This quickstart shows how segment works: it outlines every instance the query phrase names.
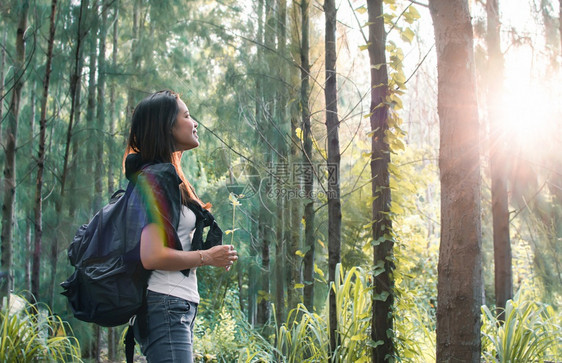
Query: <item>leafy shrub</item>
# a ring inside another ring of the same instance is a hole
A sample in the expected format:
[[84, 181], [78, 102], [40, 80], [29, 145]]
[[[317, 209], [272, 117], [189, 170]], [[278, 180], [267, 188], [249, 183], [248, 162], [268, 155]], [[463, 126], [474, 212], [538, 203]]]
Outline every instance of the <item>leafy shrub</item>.
[[[196, 321], [194, 335], [194, 354], [196, 362], [271, 362], [274, 348], [260, 335], [258, 331], [252, 328], [240, 310], [237, 297], [233, 291], [228, 291], [218, 317], [214, 315], [208, 315], [206, 311], [199, 314]], [[199, 306], [204, 307], [204, 304]]]
[[[21, 297], [12, 295], [9, 304], [4, 304], [0, 312], [1, 325], [0, 340], [0, 362], [58, 361], [65, 362], [80, 362], [80, 350], [78, 341], [66, 333], [70, 328], [58, 316], [53, 316], [47, 306], [35, 306]], [[14, 308], [17, 303], [20, 307]]]
[[517, 294], [513, 300], [508, 300], [504, 312], [505, 321], [502, 323], [494, 313], [486, 306], [482, 306], [483, 316], [482, 334], [483, 338], [482, 350], [484, 359], [488, 362], [499, 362], [503, 363], [514, 362], [530, 362], [543, 361], [547, 359], [556, 361], [561, 357], [562, 349], [562, 329], [560, 325], [560, 313], [557, 314], [551, 306], [522, 298]]
[[[338, 323], [338, 332], [341, 343], [335, 352], [335, 361], [348, 362], [370, 362], [370, 350], [372, 346], [369, 333], [371, 314], [371, 288], [367, 286], [366, 274], [360, 267], [352, 267], [345, 275], [342, 266], [338, 264], [336, 268], [336, 280], [332, 287], [336, 294], [336, 299]], [[276, 328], [276, 349], [282, 356], [276, 360], [290, 363], [305, 362], [324, 362], [329, 360], [329, 336], [328, 332], [329, 310], [325, 307], [320, 314], [308, 311], [305, 306], [300, 305], [289, 313], [287, 322]]]

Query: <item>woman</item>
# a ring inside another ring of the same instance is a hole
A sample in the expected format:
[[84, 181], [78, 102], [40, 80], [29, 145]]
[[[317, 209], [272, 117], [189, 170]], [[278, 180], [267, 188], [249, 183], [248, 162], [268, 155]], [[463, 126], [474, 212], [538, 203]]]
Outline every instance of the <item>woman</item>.
[[[199, 301], [196, 272], [197, 267], [207, 265], [229, 269], [237, 259], [237, 252], [230, 245], [218, 245], [211, 247], [201, 242], [201, 232], [193, 234], [203, 218], [206, 226], [215, 223], [207, 208], [197, 196], [181, 170], [180, 163], [182, 152], [199, 146], [197, 123], [190, 116], [188, 108], [175, 92], [161, 91], [150, 95], [139, 103], [134, 110], [126, 154], [125, 165], [127, 178], [135, 183], [138, 197], [144, 202], [146, 216], [143, 220], [140, 247], [140, 258], [144, 268], [152, 271], [149, 278], [146, 299], [146, 308], [136, 316], [133, 327], [134, 333], [148, 362], [193, 362], [193, 327]], [[223, 232], [214, 224], [214, 233], [219, 235], [214, 243], [219, 243]], [[196, 250], [192, 244], [194, 235], [199, 237]]]

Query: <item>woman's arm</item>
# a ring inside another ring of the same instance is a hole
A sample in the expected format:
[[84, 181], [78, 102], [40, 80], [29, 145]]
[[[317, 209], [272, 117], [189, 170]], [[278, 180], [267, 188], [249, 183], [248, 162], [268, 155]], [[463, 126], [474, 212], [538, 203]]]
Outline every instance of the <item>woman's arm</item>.
[[237, 252], [229, 245], [219, 245], [203, 251], [182, 251], [166, 247], [162, 238], [164, 234], [161, 227], [155, 223], [151, 223], [144, 227], [141, 235], [140, 248], [140, 257], [144, 268], [150, 270], [160, 270], [177, 271], [207, 265], [218, 267], [225, 267], [229, 266], [238, 259]]

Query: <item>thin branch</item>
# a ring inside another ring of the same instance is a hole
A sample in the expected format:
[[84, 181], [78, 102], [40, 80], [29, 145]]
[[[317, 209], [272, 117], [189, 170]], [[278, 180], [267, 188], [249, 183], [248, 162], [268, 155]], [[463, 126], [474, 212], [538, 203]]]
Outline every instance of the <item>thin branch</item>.
[[429, 5], [424, 3], [419, 2], [415, 0], [407, 0], [409, 1], [413, 4], [421, 6], [427, 8], [429, 8]]

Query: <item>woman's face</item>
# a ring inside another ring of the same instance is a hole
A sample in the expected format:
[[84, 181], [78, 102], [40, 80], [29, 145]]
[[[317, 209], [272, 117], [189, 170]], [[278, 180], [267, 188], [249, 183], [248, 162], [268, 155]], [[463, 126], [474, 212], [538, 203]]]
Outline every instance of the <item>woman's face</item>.
[[179, 109], [175, 124], [173, 125], [172, 132], [176, 147], [176, 151], [183, 151], [195, 148], [199, 145], [197, 130], [198, 123], [190, 117], [190, 114], [188, 109], [184, 102], [178, 97], [177, 101]]

